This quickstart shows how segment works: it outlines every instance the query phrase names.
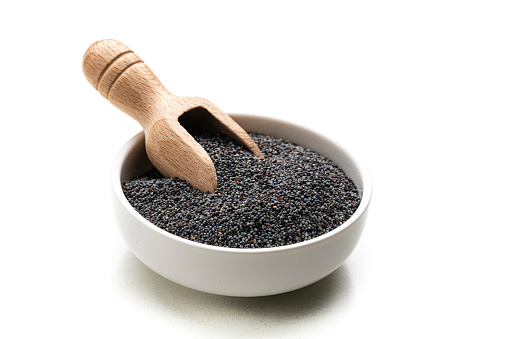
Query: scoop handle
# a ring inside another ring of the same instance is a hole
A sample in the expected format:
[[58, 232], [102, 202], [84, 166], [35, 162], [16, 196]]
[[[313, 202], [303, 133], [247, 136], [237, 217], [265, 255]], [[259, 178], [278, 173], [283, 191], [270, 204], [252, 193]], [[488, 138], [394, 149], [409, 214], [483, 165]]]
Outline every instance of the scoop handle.
[[118, 41], [110, 39], [104, 39], [96, 42], [89, 47], [83, 56], [83, 71], [90, 84], [115, 106], [135, 119], [145, 128], [168, 114], [165, 110], [168, 102], [174, 95], [168, 91], [141, 58], [126, 46]]

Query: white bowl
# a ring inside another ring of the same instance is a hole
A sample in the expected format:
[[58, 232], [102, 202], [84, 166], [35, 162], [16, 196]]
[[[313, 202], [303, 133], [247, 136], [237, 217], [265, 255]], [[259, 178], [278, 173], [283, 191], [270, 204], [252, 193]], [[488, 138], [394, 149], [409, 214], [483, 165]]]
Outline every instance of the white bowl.
[[113, 194], [113, 204], [120, 232], [125, 242], [137, 258], [154, 271], [166, 278], [184, 286], [209, 293], [231, 296], [262, 296], [283, 293], [307, 286], [325, 277], [337, 269], [352, 253], [361, 236], [365, 223], [372, 190], [371, 180], [365, 167], [349, 152], [339, 145], [308, 129], [286, 122], [264, 117], [232, 114], [232, 118], [248, 132], [256, 132], [282, 138], [316, 151], [334, 161], [355, 183], [362, 197], [360, 205], [352, 217], [339, 227], [319, 237], [299, 243], [274, 248], [254, 249], [234, 249], [202, 244], [178, 237], [159, 228], [140, 215], [129, 203], [123, 194], [121, 183], [131, 178], [142, 174], [152, 167], [145, 152], [143, 131], [136, 135], [123, 146], [115, 159], [112, 172]]

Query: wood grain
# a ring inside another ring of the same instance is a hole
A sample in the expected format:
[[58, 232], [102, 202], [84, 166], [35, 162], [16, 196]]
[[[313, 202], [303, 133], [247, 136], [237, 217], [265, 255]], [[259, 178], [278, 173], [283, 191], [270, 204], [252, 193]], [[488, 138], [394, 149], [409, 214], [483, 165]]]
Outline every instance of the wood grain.
[[[245, 131], [230, 117], [206, 99], [195, 97], [178, 97], [168, 91], [141, 58], [120, 42], [110, 39], [99, 41], [90, 46], [83, 56], [83, 71], [90, 84], [115, 106], [139, 122], [144, 129], [147, 154], [153, 165], [165, 176], [179, 178], [187, 181], [194, 187], [203, 191], [213, 192], [217, 187], [216, 171], [210, 157], [189, 133], [186, 129], [195, 126], [216, 130], [233, 138], [244, 145], [256, 156], [264, 157], [258, 147]], [[180, 116], [185, 123], [185, 129], [179, 121]], [[189, 112], [190, 118], [182, 114]]]

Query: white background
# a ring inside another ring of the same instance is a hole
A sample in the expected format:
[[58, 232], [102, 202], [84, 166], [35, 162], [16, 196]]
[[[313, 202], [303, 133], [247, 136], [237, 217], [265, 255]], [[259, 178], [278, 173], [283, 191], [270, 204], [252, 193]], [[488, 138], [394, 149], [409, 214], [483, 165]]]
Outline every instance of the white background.
[[[156, 3], [151, 1], [15, 2], [0, 5], [0, 87], [1, 133], [0, 338], [156, 337], [373, 338], [509, 338], [509, 223], [508, 219], [509, 5], [506, 1], [358, 1], [340, 2], [268, 2], [182, 1]], [[265, 298], [232, 298], [203, 294], [172, 283], [149, 270], [130, 253], [117, 231], [110, 203], [110, 167], [117, 150], [141, 128], [136, 122], [112, 106], [89, 85], [81, 71], [81, 57], [90, 44], [105, 37], [120, 40], [140, 55], [173, 94], [202, 96], [226, 111], [271, 116], [306, 126], [338, 140], [360, 155], [372, 173], [374, 192], [366, 230], [355, 252], [341, 268], [320, 282], [296, 292]]]

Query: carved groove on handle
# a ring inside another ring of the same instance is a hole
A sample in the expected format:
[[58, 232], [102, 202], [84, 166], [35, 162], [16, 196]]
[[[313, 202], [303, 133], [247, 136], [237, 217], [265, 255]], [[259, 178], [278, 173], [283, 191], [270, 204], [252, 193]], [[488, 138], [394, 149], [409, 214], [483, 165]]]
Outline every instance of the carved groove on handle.
[[131, 63], [120, 72], [115, 78], [109, 87], [108, 91], [107, 92], [107, 97], [109, 101], [109, 94], [113, 86], [123, 73], [124, 73], [130, 68], [135, 65], [139, 63], [143, 63], [142, 59]]
[[99, 77], [97, 84], [97, 89], [102, 96], [109, 100], [110, 93], [111, 89], [115, 83], [120, 77], [126, 71], [133, 66], [142, 62], [141, 58], [135, 54], [131, 51], [127, 51], [118, 55], [111, 61], [105, 66]]
[[99, 75], [97, 82], [96, 90], [98, 90], [99, 86], [99, 84], [101, 81], [105, 73], [111, 66], [114, 63], [120, 58], [125, 55], [130, 53], [134, 53], [133, 51], [129, 50], [127, 51], [126, 51], [117, 55], [116, 57], [109, 61], [109, 62], [103, 69]]
[[119, 78], [124, 73], [131, 67], [136, 64], [144, 62], [138, 56], [131, 51], [126, 52], [122, 53], [117, 56], [105, 66], [99, 77], [96, 89], [100, 92], [102, 96], [109, 100], [109, 95], [112, 88]]

